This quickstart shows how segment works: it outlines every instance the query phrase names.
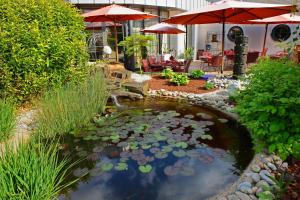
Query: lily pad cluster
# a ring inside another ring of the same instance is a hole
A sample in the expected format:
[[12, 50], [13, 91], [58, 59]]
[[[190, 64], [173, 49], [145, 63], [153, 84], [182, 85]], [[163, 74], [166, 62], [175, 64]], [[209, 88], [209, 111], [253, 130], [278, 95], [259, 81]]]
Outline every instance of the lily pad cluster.
[[[181, 116], [181, 114], [173, 110], [163, 112], [159, 112], [148, 109], [146, 110], [128, 110], [115, 116], [113, 114], [105, 119], [95, 119], [95, 124], [94, 128], [89, 128], [88, 134], [82, 134], [81, 137], [88, 142], [91, 141], [100, 141], [119, 148], [118, 159], [117, 163], [110, 162], [101, 164], [100, 171], [105, 172], [112, 170], [123, 171], [128, 169], [128, 161], [132, 160], [136, 162], [140, 173], [150, 173], [153, 168], [151, 162], [158, 159], [164, 159], [170, 156], [181, 158], [190, 156], [209, 163], [213, 160], [209, 157], [202, 156], [198, 153], [191, 150], [204, 145], [200, 142], [203, 140], [213, 140], [212, 136], [206, 133], [214, 123], [207, 120], [212, 118], [204, 114], [192, 115], [192, 114]], [[188, 166], [169, 166], [165, 170], [166, 174], [176, 174], [177, 170], [183, 175], [189, 175], [194, 173], [194, 169]], [[103, 148], [93, 147], [93, 154], [88, 157], [92, 160], [96, 158]], [[87, 155], [86, 151], [79, 151], [78, 154], [83, 155]], [[98, 171], [93, 171], [94, 175], [98, 173]]]

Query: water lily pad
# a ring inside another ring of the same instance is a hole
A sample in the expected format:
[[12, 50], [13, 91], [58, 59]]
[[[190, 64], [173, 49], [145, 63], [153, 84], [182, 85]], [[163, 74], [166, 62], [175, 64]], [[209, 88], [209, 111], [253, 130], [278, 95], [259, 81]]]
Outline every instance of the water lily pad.
[[133, 142], [129, 143], [129, 145], [130, 149], [134, 150], [138, 149], [138, 143], [136, 142]]
[[185, 118], [189, 118], [190, 119], [194, 118], [194, 115], [184, 115]]
[[139, 166], [139, 171], [143, 173], [150, 173], [152, 170], [152, 166], [149, 164], [145, 165]]
[[89, 171], [89, 175], [93, 177], [100, 176], [102, 173], [103, 175], [103, 170], [100, 168], [93, 168], [93, 169]]
[[87, 155], [86, 159], [91, 161], [95, 161], [99, 160], [100, 156], [100, 154], [98, 153], [92, 153], [88, 155]]
[[180, 170], [178, 167], [171, 166], [167, 166], [166, 168], [165, 166], [164, 173], [168, 176], [174, 176], [179, 174]]
[[159, 152], [154, 155], [154, 156], [159, 159], [163, 159], [168, 157], [168, 154], [165, 152]]
[[147, 150], [145, 149], [150, 149], [151, 148], [151, 144], [144, 144], [140, 147], [142, 147], [142, 149]]
[[116, 134], [114, 134], [110, 136], [110, 139], [113, 140], [119, 140], [120, 138], [120, 136]]
[[210, 135], [204, 134], [205, 135], [201, 135], [200, 138], [204, 140], [211, 140], [214, 138]]
[[128, 167], [127, 163], [121, 162], [119, 163], [115, 166], [115, 170], [119, 171], [123, 171], [128, 169]]
[[102, 137], [101, 140], [105, 142], [105, 141], [109, 141], [110, 139], [110, 137], [106, 136]]
[[130, 158], [120, 158], [120, 162], [127, 162], [129, 159]]
[[110, 171], [113, 167], [113, 164], [111, 163], [104, 163], [101, 165], [101, 169], [106, 172]]
[[87, 151], [83, 151], [85, 150], [81, 151], [80, 151], [76, 153], [77, 156], [82, 157], [86, 157], [88, 155]]
[[189, 166], [183, 166], [180, 171], [180, 174], [184, 176], [191, 176], [195, 174], [195, 172], [194, 168], [193, 168]]
[[162, 151], [162, 152], [167, 153], [171, 152], [173, 149], [171, 146], [163, 146]]
[[88, 168], [78, 168], [73, 171], [73, 175], [76, 177], [82, 177], [86, 175], [86, 173], [87, 175], [89, 171]]
[[95, 153], [99, 153], [103, 151], [103, 147], [99, 146], [95, 146], [97, 147], [94, 147], [92, 151]]
[[177, 150], [179, 151], [174, 151], [172, 152], [174, 156], [178, 157], [182, 157], [186, 156], [186, 152], [183, 150]]
[[160, 149], [156, 147], [152, 147], [152, 149], [151, 147], [149, 151], [154, 154], [161, 151], [160, 150]]
[[[186, 142], [177, 142], [175, 145], [176, 147], [185, 149], [186, 147], [187, 149], [188, 145]], [[180, 138], [181, 140], [181, 135]]]

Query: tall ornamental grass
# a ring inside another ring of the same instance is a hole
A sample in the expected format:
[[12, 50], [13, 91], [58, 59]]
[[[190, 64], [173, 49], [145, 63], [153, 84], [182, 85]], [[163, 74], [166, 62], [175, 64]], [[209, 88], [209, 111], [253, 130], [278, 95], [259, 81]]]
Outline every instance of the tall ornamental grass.
[[106, 82], [102, 73], [98, 72], [87, 80], [79, 84], [69, 84], [64, 87], [51, 91], [46, 94], [41, 102], [39, 115], [38, 116], [38, 124], [37, 131], [38, 135], [42, 135], [44, 137], [52, 137], [56, 135], [61, 134], [67, 133], [78, 129], [89, 122], [94, 114], [98, 112], [98, 113], [103, 111], [107, 101], [108, 95], [107, 87], [106, 86]]
[[12, 134], [15, 124], [15, 105], [9, 101], [3, 100], [0, 99], [0, 142], [1, 142], [9, 138]]
[[62, 189], [69, 185], [63, 185], [63, 181], [66, 175], [68, 161], [66, 159], [60, 162], [58, 160], [58, 146], [56, 142], [46, 145], [39, 143], [30, 142], [20, 144], [17, 149], [14, 147], [7, 145], [3, 150], [2, 148], [0, 163], [0, 200], [52, 200], [56, 198]]

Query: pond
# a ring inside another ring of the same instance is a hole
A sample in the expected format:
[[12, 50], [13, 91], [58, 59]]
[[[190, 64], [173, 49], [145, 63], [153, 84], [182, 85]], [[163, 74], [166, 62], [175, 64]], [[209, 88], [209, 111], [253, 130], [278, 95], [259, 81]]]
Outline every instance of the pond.
[[68, 180], [80, 177], [79, 181], [68, 188], [60, 195], [59, 200], [175, 200], [200, 200], [208, 198], [220, 192], [239, 178], [239, 176], [248, 165], [253, 156], [251, 139], [247, 130], [225, 115], [216, 111], [206, 108], [192, 105], [184, 101], [156, 98], [148, 98], [140, 101], [123, 101], [121, 108], [108, 107], [106, 117], [94, 118], [95, 123], [86, 130], [75, 136], [68, 135], [61, 139], [61, 157], [68, 155], [72, 161], [82, 160], [72, 168], [72, 172]]

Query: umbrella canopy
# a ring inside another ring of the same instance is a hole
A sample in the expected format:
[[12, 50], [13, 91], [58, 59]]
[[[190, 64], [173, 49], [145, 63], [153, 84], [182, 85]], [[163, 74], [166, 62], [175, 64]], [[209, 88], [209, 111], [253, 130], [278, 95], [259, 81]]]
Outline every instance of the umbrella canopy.
[[103, 22], [107, 21], [118, 22], [130, 20], [140, 20], [154, 18], [158, 17], [158, 16], [139, 11], [125, 7], [119, 5], [113, 4], [87, 13], [84, 13], [82, 16], [86, 19], [83, 19], [87, 22]]
[[[200, 24], [221, 23], [223, 24], [222, 35], [222, 55], [224, 58], [224, 52], [225, 30], [225, 23], [238, 23], [244, 21], [257, 19], [261, 19], [278, 15], [289, 13], [296, 9], [296, 6], [291, 5], [275, 4], [256, 3], [248, 2], [243, 2], [231, 0], [224, 0], [212, 4], [196, 11], [186, 12], [172, 17], [164, 22], [175, 24]], [[223, 71], [224, 60], [222, 61], [221, 74]]]
[[154, 18], [158, 17], [158, 16], [139, 11], [135, 10], [129, 8], [114, 4], [86, 13], [83, 14], [84, 20], [87, 22], [114, 22], [115, 43], [116, 59], [117, 63], [119, 61], [118, 50], [117, 29], [117, 24], [115, 23], [130, 20], [140, 20]]
[[241, 24], [299, 24], [300, 22], [300, 16], [296, 15], [288, 14], [283, 14], [278, 16], [266, 18], [264, 19], [252, 20], [241, 22]]
[[[104, 27], [113, 27], [114, 25], [114, 23], [112, 22], [86, 22], [86, 30], [100, 30]], [[119, 23], [118, 23], [115, 25], [119, 27], [123, 25]]]
[[300, 24], [300, 16], [296, 15], [287, 14], [283, 14], [278, 16], [266, 18], [265, 19], [251, 20], [242, 22], [239, 24], [264, 24], [266, 25], [265, 29], [265, 33], [264, 37], [263, 48], [261, 49], [265, 49], [267, 33], [268, 31], [268, 25], [271, 24]]
[[166, 23], [159, 23], [142, 30], [142, 32], [150, 33], [161, 34], [179, 34], [184, 33], [186, 32], [176, 27], [176, 25], [174, 25]]

